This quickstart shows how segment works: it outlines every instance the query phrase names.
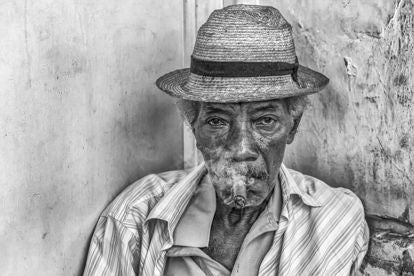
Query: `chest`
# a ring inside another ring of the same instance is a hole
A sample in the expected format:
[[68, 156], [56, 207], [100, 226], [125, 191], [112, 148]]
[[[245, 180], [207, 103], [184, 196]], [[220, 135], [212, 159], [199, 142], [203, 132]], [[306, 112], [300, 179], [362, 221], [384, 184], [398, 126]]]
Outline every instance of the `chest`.
[[244, 240], [249, 230], [247, 227], [241, 227], [233, 229], [226, 229], [217, 225], [213, 225], [212, 229], [211, 229], [209, 245], [208, 247], [202, 250], [213, 259], [225, 266], [227, 269], [232, 270], [233, 267], [239, 253]]

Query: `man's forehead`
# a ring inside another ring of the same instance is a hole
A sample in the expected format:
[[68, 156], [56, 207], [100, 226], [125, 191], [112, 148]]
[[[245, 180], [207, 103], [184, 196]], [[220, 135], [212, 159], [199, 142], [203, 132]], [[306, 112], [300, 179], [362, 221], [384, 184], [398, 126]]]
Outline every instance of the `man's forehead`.
[[283, 110], [286, 104], [284, 99], [276, 99], [274, 100], [261, 101], [253, 102], [249, 102], [227, 103], [216, 103], [208, 102], [202, 103], [201, 108], [207, 111], [220, 111], [220, 110], [232, 112], [238, 112], [242, 110], [253, 111], [266, 109], [275, 110]]

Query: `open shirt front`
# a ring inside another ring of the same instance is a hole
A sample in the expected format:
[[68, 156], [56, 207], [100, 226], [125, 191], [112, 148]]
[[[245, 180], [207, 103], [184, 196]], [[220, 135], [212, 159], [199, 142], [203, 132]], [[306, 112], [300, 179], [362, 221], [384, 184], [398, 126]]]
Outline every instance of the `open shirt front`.
[[[174, 262], [181, 262], [180, 269], [185, 269], [184, 262], [186, 257], [199, 256], [202, 261], [187, 262], [199, 273], [194, 275], [207, 275], [206, 271], [221, 273], [225, 275], [256, 275], [254, 274], [242, 274], [246, 271], [255, 271], [259, 275], [277, 275], [281, 276], [296, 275], [355, 275], [367, 250], [368, 244], [368, 230], [361, 202], [351, 191], [343, 188], [333, 188], [319, 180], [288, 169], [283, 164], [279, 171], [280, 186], [283, 199], [283, 205], [279, 216], [274, 214], [274, 223], [266, 223], [267, 211], [272, 212], [272, 205], [270, 201], [244, 241], [246, 247], [241, 249], [234, 268], [231, 273], [207, 256], [200, 253], [200, 249], [208, 243], [210, 225], [214, 214], [213, 205], [197, 206], [197, 200], [208, 200], [212, 193], [211, 187], [203, 187], [202, 180], [207, 171], [203, 163], [190, 172], [176, 171], [150, 175], [141, 179], [128, 187], [110, 204], [102, 214], [97, 224], [92, 238], [84, 275], [131, 275], [160, 276], [170, 272], [175, 274]], [[201, 223], [202, 231], [194, 225], [199, 221], [192, 222], [193, 215], [200, 215], [199, 211], [205, 212]], [[259, 245], [263, 243], [263, 248], [257, 252], [249, 253]], [[205, 193], [200, 198], [196, 195], [205, 189]], [[248, 254], [257, 254], [253, 259]], [[268, 231], [261, 227], [269, 227]]]
[[210, 231], [216, 208], [216, 195], [213, 187], [206, 177], [203, 177], [181, 218], [176, 227], [173, 236], [173, 246], [167, 251], [167, 262], [165, 275], [170, 276], [174, 275], [178, 276], [203, 275], [209, 276], [216, 275], [224, 276], [231, 275], [246, 276], [257, 275], [263, 259], [272, 245], [274, 234], [277, 229], [282, 201], [280, 186], [276, 187], [266, 206], [251, 228], [245, 238], [232, 271], [230, 271], [225, 267], [202, 251], [202, 248], [208, 247], [210, 238]]

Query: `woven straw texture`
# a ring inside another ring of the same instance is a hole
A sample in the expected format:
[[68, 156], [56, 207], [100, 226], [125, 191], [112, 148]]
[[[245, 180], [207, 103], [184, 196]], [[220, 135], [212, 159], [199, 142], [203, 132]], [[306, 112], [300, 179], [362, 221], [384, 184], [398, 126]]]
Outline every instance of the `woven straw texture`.
[[[291, 27], [278, 10], [272, 7], [248, 5], [233, 5], [213, 12], [203, 26], [199, 29], [192, 57], [202, 60], [225, 62], [280, 62], [295, 63], [296, 56]], [[163, 91], [173, 96], [196, 101], [221, 102], [246, 102], [289, 97], [319, 92], [330, 81], [325, 76], [301, 65], [298, 70], [298, 79], [295, 83], [291, 75], [258, 77], [212, 77], [202, 76], [191, 73], [188, 68], [174, 71], [159, 78], [156, 84]]]

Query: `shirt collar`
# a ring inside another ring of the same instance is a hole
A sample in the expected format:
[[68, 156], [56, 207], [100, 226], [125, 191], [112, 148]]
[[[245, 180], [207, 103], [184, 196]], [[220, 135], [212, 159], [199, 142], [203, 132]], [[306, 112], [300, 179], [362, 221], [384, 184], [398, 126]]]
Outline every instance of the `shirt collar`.
[[153, 219], [161, 220], [166, 222], [168, 226], [169, 243], [173, 244], [173, 233], [176, 226], [194, 193], [201, 178], [207, 173], [204, 162], [196, 167], [185, 177], [177, 183], [169, 190], [166, 193], [159, 201], [150, 212], [145, 221], [146, 224]]
[[293, 175], [291, 174], [290, 170], [286, 168], [284, 164], [282, 164], [279, 173], [279, 177], [281, 184], [284, 197], [287, 197], [287, 199], [290, 199], [292, 195], [296, 195], [300, 197], [304, 204], [313, 207], [320, 207], [324, 205], [319, 199], [316, 193], [316, 189], [314, 183], [308, 180], [301, 174], [297, 173]]
[[[201, 247], [208, 247], [211, 225], [215, 211], [216, 206], [214, 189], [209, 181], [202, 181], [207, 171], [204, 163], [202, 163], [180, 181], [174, 185], [160, 200], [151, 211], [146, 220], [157, 219], [165, 221], [168, 225], [168, 229], [170, 245]], [[282, 193], [283, 206], [287, 205], [281, 213], [281, 206], [274, 193], [270, 199], [266, 210], [271, 220], [278, 222], [280, 215], [285, 216], [291, 213], [290, 200], [292, 195], [296, 195], [300, 197], [304, 204], [311, 207], [320, 207], [322, 204], [315, 194], [315, 189], [312, 183], [307, 182], [301, 174], [294, 175], [282, 164], [279, 171], [280, 186]]]

